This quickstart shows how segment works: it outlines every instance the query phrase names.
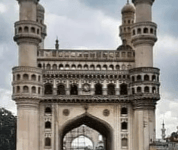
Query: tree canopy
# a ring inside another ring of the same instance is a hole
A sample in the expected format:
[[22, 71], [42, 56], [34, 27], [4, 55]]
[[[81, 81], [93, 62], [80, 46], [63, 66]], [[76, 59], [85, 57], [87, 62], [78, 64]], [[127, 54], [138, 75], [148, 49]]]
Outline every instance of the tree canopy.
[[17, 120], [16, 116], [15, 116], [9, 111], [4, 108], [0, 108], [0, 150], [15, 150], [16, 148], [16, 124]]

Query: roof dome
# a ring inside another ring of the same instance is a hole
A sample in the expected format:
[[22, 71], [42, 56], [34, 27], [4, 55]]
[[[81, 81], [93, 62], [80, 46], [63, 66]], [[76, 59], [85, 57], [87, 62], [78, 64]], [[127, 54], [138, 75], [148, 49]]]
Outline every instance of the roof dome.
[[135, 13], [135, 8], [132, 4], [128, 3], [122, 8], [122, 13], [131, 12]]
[[123, 44], [116, 49], [119, 50], [133, 50], [131, 46], [127, 44], [127, 41], [125, 40], [123, 40]]
[[45, 12], [45, 11], [44, 7], [40, 4], [38, 3], [37, 7], [37, 11]]

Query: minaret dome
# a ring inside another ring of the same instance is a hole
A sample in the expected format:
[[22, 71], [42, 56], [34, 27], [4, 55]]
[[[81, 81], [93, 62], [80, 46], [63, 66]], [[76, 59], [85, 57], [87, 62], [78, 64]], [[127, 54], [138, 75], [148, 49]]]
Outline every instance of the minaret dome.
[[127, 3], [124, 7], [123, 7], [121, 12], [123, 13], [121, 14], [132, 12], [130, 13], [135, 13], [135, 7], [133, 5], [128, 2]]

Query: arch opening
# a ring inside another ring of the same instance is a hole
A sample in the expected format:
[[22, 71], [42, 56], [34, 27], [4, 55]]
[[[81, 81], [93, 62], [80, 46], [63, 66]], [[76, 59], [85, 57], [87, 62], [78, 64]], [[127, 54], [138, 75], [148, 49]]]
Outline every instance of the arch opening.
[[[86, 113], [73, 119], [69, 121], [65, 124], [64, 124], [59, 133], [61, 133], [60, 136], [61, 141], [61, 145], [60, 150], [67, 149], [65, 146], [67, 142], [67, 138], [66, 137], [69, 132], [77, 128], [85, 126], [94, 130], [99, 133], [98, 134], [98, 135], [102, 135], [102, 139], [104, 144], [104, 149], [107, 150], [112, 150], [113, 148], [113, 141], [112, 139], [113, 135], [112, 129], [109, 124], [104, 121], [97, 118]], [[97, 145], [98, 147], [100, 142], [101, 144], [101, 142], [100, 140]], [[79, 134], [78, 138], [79, 136], [83, 134]], [[86, 137], [89, 138], [89, 136]]]

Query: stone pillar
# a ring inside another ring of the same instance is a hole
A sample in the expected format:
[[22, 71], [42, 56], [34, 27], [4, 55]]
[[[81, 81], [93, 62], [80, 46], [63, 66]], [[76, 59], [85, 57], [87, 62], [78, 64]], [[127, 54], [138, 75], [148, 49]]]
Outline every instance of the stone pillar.
[[139, 101], [134, 101], [134, 123], [133, 127], [134, 135], [133, 135], [134, 137], [133, 141], [134, 145], [134, 150], [149, 150], [149, 144], [155, 140], [155, 104], [157, 103], [152, 100], [148, 101], [149, 100], [137, 100]]
[[92, 81], [91, 84], [91, 95], [95, 95], [95, 90], [94, 81]]
[[79, 80], [78, 89], [78, 95], [82, 95], [82, 84], [81, 80]]
[[20, 100], [16, 102], [17, 104], [17, 142], [17, 150], [30, 150], [34, 149], [35, 150], [39, 150], [39, 101], [37, 101], [24, 99], [22, 100], [20, 102]]
[[70, 89], [69, 80], [67, 80], [66, 83], [66, 95], [70, 95]]

